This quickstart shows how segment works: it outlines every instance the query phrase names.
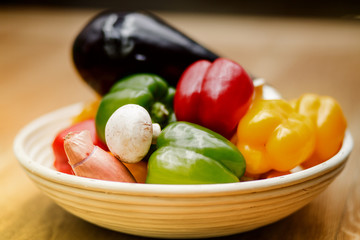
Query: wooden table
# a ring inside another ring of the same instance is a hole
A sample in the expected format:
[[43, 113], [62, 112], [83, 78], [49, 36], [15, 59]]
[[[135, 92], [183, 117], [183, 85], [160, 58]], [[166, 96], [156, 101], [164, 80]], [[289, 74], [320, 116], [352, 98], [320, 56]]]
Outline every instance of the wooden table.
[[[292, 18], [269, 18], [250, 16], [209, 15], [160, 13], [160, 16], [209, 48], [223, 56], [236, 60], [252, 73], [265, 78], [267, 82], [275, 86], [287, 99], [296, 98], [307, 91], [333, 96], [340, 102], [347, 117], [349, 126], [355, 141], [355, 147], [344, 171], [326, 190], [311, 203], [294, 214], [276, 223], [250, 232], [228, 237], [223, 239], [360, 239], [360, 183], [359, 164], [360, 148], [357, 144], [360, 140], [360, 22], [355, 20], [300, 19]], [[78, 76], [72, 64], [70, 48], [75, 37], [82, 27], [97, 11], [91, 10], [18, 9], [4, 8], [0, 10], [0, 109], [1, 113], [0, 166], [0, 239], [68, 239], [146, 239], [100, 228], [84, 221], [63, 210], [42, 193], [27, 177], [17, 162], [12, 150], [13, 140], [17, 132], [30, 121], [52, 110], [80, 101], [91, 101], [95, 95]]]

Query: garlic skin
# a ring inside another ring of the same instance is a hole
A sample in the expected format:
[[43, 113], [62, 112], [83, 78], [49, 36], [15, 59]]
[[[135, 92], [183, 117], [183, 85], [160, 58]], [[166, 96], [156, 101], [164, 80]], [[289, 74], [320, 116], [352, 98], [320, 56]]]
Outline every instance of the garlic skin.
[[282, 97], [280, 93], [273, 87], [272, 86], [267, 84], [264, 78], [258, 78], [253, 80], [253, 83], [255, 87], [262, 87], [262, 98], [266, 100], [278, 99], [282, 99]]
[[[116, 158], [125, 163], [135, 163], [140, 161], [145, 157], [149, 150], [153, 139], [153, 126], [151, 118], [147, 110], [139, 105], [133, 104], [127, 104], [117, 109], [108, 120], [105, 129], [105, 137], [107, 146]], [[157, 125], [156, 131], [158, 134], [159, 128]]]

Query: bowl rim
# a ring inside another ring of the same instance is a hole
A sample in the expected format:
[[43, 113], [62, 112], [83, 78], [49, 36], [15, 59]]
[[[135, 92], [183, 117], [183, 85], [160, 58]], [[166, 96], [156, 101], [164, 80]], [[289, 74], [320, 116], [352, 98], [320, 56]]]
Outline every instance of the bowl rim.
[[21, 166], [26, 170], [28, 174], [34, 175], [50, 181], [78, 188], [109, 193], [110, 192], [118, 192], [130, 194], [170, 195], [197, 194], [195, 195], [208, 194], [223, 194], [242, 191], [249, 192], [256, 192], [280, 188], [306, 181], [335, 170], [339, 167], [343, 167], [347, 160], [353, 148], [354, 142], [349, 129], [347, 129], [345, 135], [342, 146], [338, 153], [328, 160], [315, 166], [301, 171], [286, 175], [267, 179], [232, 183], [212, 184], [180, 185], [172, 184], [148, 184], [132, 183], [114, 182], [80, 177], [60, 172], [45, 166], [33, 160], [25, 150], [26, 139], [48, 123], [59, 121], [58, 117], [62, 115], [62, 119], [69, 118], [80, 111], [85, 103], [77, 103], [56, 110], [41, 116], [29, 123], [21, 129], [15, 137], [13, 145], [13, 151]]

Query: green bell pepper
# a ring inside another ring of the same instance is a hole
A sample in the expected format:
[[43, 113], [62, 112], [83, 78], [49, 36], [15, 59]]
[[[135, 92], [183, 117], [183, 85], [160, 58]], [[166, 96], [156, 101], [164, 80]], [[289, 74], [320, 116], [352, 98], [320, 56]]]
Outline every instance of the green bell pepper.
[[127, 104], [137, 104], [145, 108], [149, 112], [153, 122], [155, 123], [159, 123], [162, 128], [166, 126], [170, 122], [175, 121], [175, 115], [173, 111], [173, 100], [175, 92], [174, 88], [168, 86], [164, 79], [154, 74], [135, 74], [124, 78], [115, 83], [107, 94], [102, 99], [99, 106], [95, 119], [96, 130], [99, 137], [105, 143], [105, 127], [108, 120], [113, 113], [120, 107]]
[[146, 183], [163, 184], [199, 184], [222, 183], [238, 182], [240, 177], [244, 174], [246, 165], [243, 157], [239, 150], [229, 141], [221, 135], [201, 126], [192, 123], [184, 122], [175, 122], [170, 124], [162, 131], [157, 140], [157, 149], [150, 157], [148, 164], [148, 173]]

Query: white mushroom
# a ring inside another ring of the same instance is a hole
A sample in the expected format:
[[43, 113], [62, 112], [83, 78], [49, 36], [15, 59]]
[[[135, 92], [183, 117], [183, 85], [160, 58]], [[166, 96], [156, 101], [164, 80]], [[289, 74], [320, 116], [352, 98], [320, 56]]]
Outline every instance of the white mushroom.
[[112, 114], [107, 123], [105, 129], [105, 137], [107, 145], [112, 154], [122, 162], [131, 163], [135, 163], [140, 161], [145, 157], [149, 150], [152, 143], [156, 142], [157, 137], [161, 131], [159, 124], [152, 124], [151, 117], [146, 109], [136, 104], [128, 104], [119, 108]]

